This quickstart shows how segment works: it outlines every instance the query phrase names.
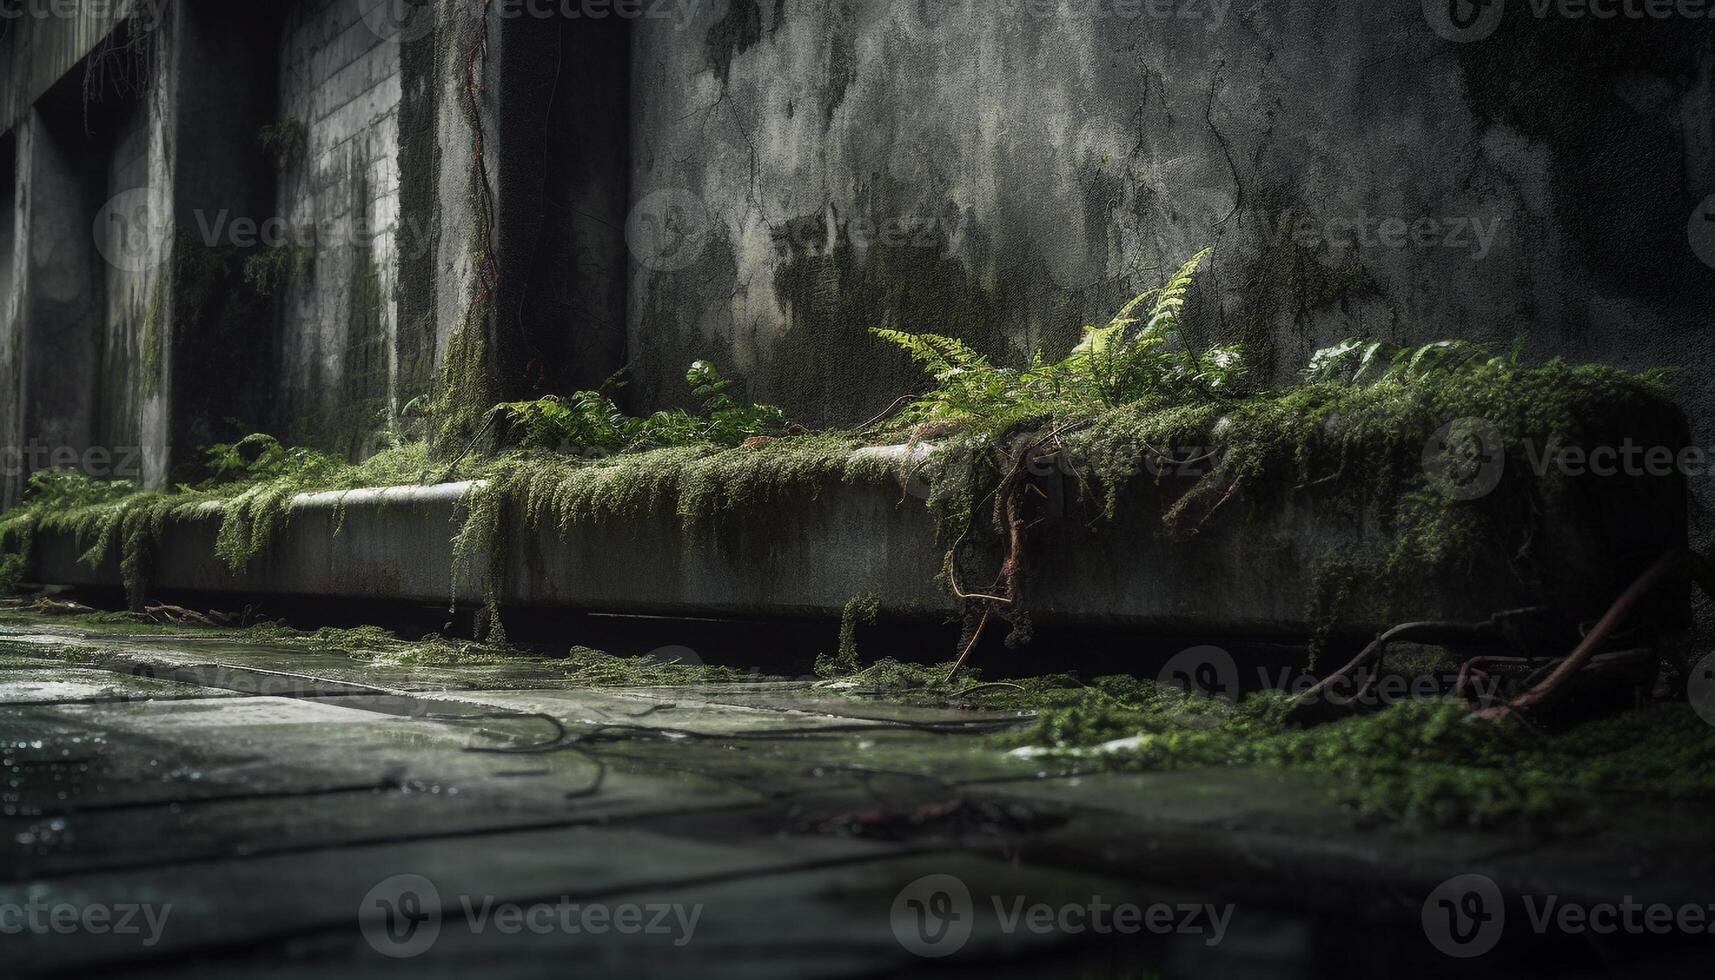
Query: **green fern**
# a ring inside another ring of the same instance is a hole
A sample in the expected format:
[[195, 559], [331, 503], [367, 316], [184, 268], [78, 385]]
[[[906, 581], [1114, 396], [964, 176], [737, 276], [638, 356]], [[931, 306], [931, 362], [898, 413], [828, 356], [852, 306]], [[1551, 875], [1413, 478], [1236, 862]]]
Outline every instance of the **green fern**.
[[931, 333], [913, 334], [895, 330], [877, 328], [872, 333], [899, 346], [908, 353], [938, 381], [944, 381], [963, 371], [982, 371], [991, 369], [986, 357], [960, 340]]
[[[1134, 297], [1103, 327], [1086, 326], [1081, 340], [1063, 360], [1049, 363], [1039, 352], [1024, 371], [997, 366], [960, 340], [936, 334], [877, 329], [871, 332], [905, 350], [936, 382], [936, 388], [907, 409], [902, 420], [911, 423], [948, 421], [985, 431], [1002, 430], [1029, 419], [1077, 416], [1159, 395], [1212, 398], [1234, 389], [1247, 376], [1241, 350], [1235, 346], [1214, 347], [1199, 357], [1184, 340], [1181, 333], [1183, 310], [1195, 275], [1211, 252], [1205, 248], [1180, 267], [1163, 285]], [[1146, 315], [1138, 314], [1149, 303]]]
[[724, 377], [711, 362], [699, 360], [692, 364], [684, 377], [693, 394], [702, 404], [699, 413], [678, 409], [659, 411], [643, 418], [630, 417], [620, 410], [608, 393], [622, 384], [612, 377], [601, 389], [495, 406], [507, 428], [502, 442], [514, 448], [603, 455], [659, 448], [708, 444], [733, 447], [753, 437], [782, 435], [787, 428], [783, 411], [776, 406], [741, 403], [728, 392], [735, 383]]

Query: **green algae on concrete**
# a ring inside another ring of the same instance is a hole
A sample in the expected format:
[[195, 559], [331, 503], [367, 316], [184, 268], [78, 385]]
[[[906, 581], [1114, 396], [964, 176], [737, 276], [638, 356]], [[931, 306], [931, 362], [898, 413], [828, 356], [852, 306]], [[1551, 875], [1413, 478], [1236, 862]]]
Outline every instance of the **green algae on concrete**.
[[[300, 631], [268, 624], [239, 629], [150, 627], [110, 613], [47, 617], [16, 609], [0, 612], [0, 627], [31, 642], [2, 644], [19, 665], [38, 668], [46, 661], [88, 667], [127, 650], [192, 651], [186, 665], [206, 664], [208, 657], [269, 672], [317, 672], [341, 684], [374, 688], [520, 690], [621, 688], [683, 691], [695, 699], [879, 718], [929, 709], [987, 722], [1016, 717], [1016, 729], [971, 741], [958, 755], [994, 763], [994, 772], [1110, 772], [1263, 769], [1306, 777], [1361, 821], [1417, 827], [1508, 828], [1544, 832], [1581, 829], [1636, 800], [1715, 800], [1715, 730], [1685, 705], [1661, 704], [1551, 734], [1473, 720], [1465, 703], [1415, 700], [1309, 729], [1286, 722], [1287, 696], [1256, 694], [1237, 704], [1134, 677], [1107, 677], [1084, 683], [1067, 674], [991, 681], [970, 670], [947, 681], [949, 668], [883, 660], [842, 678], [794, 683], [729, 668], [613, 655], [576, 645], [560, 657], [529, 654], [507, 647], [432, 636], [413, 641], [376, 627]], [[909, 745], [886, 749], [891, 762], [916, 770]]]
[[1464, 702], [1419, 700], [1309, 728], [1292, 727], [1285, 719], [1291, 700], [1282, 694], [1254, 694], [1238, 705], [1134, 678], [1108, 678], [1076, 691], [1055, 692], [1043, 700], [1035, 725], [1003, 737], [1003, 744], [1084, 767], [1121, 771], [1251, 767], [1276, 768], [1324, 777], [1331, 794], [1364, 819], [1421, 826], [1526, 827], [1548, 831], [1587, 819], [1606, 805], [1622, 805], [1626, 798], [1715, 800], [1715, 730], [1684, 704], [1660, 704], [1553, 733], [1476, 720]]

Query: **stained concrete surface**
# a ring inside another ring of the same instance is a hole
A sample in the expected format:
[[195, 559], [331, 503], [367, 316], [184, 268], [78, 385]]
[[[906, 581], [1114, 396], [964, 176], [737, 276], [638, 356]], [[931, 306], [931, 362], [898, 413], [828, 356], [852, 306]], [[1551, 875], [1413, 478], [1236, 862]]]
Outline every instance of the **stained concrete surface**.
[[[158, 929], [9, 933], [8, 975], [410, 976], [868, 976], [923, 972], [1091, 976], [1324, 976], [1354, 973], [1603, 975], [1622, 968], [1676, 975], [1706, 946], [1530, 935], [1521, 911], [1498, 951], [1473, 960], [1444, 959], [1426, 937], [1422, 907], [1437, 885], [1458, 874], [1486, 873], [1507, 895], [1708, 904], [1715, 868], [1704, 818], [1695, 808], [1627, 799], [1618, 818], [1586, 836], [1548, 840], [1503, 833], [1421, 833], [1356, 826], [1304, 778], [1246, 770], [1155, 774], [1080, 773], [999, 752], [983, 736], [1019, 717], [855, 700], [803, 682], [580, 690], [539, 670], [374, 668], [340, 651], [314, 652], [195, 636], [87, 633], [60, 625], [0, 626], [0, 747], [4, 747], [2, 908], [138, 908], [153, 912]], [[1006, 928], [1009, 908], [1086, 908], [1092, 903], [1231, 908], [1223, 930], [1105, 935], [1063, 928]], [[668, 909], [696, 920], [692, 929], [616, 931], [503, 929], [491, 910], [506, 906]], [[972, 895], [963, 945], [923, 947], [924, 878], [949, 875]], [[439, 913], [402, 932], [400, 875], [414, 875], [413, 900], [437, 896]], [[559, 732], [605, 740], [570, 744]]]

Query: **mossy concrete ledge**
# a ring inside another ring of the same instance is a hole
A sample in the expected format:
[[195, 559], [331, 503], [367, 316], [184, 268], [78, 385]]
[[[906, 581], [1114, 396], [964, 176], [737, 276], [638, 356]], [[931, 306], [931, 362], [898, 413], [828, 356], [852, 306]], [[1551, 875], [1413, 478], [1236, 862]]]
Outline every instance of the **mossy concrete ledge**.
[[[874, 594], [884, 616], [941, 618], [957, 611], [941, 579], [946, 550], [925, 501], [889, 477], [832, 481], [818, 492], [725, 513], [709, 526], [686, 526], [667, 500], [647, 516], [567, 526], [508, 524], [493, 574], [487, 555], [457, 560], [453, 541], [480, 482], [304, 494], [294, 499], [289, 520], [265, 552], [237, 573], [214, 556], [220, 504], [169, 524], [145, 565], [151, 595], [191, 592], [483, 603], [485, 583], [495, 581], [502, 604], [665, 616], [837, 617], [853, 595]], [[1392, 584], [1350, 573], [1334, 606], [1324, 566], [1332, 559], [1348, 569], [1385, 567], [1395, 542], [1374, 508], [1356, 513], [1313, 491], [1292, 493], [1190, 532], [1168, 533], [1160, 518], [1191, 481], [1173, 478], [1133, 480], [1110, 521], [1081, 501], [1072, 476], [1038, 478], [1054, 502], [1051, 515], [1032, 533], [1024, 602], [1038, 621], [1160, 630], [1303, 635], [1334, 618], [1356, 632], [1410, 620], [1477, 621], [1505, 609], [1548, 606], [1567, 624], [1596, 618], [1653, 557], [1687, 539], [1683, 479], [1612, 479], [1554, 500], [1533, 538], [1529, 575], [1510, 544], [1474, 542], [1466, 559], [1445, 568], [1392, 574]], [[107, 587], [122, 583], [117, 555], [93, 565], [79, 561], [90, 542], [44, 530], [37, 538], [28, 579], [45, 584]], [[962, 555], [961, 586], [978, 590], [999, 566], [1000, 554], [979, 548]]]

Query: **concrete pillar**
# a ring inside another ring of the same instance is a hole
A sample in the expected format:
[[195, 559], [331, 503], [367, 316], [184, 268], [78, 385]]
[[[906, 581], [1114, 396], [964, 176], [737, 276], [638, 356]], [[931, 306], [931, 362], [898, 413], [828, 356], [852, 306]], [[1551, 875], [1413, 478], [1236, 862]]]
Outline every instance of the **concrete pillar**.
[[[63, 104], [38, 104], [18, 132], [18, 164], [22, 183], [17, 242], [22, 254], [18, 314], [21, 321], [20, 434], [26, 469], [75, 464], [95, 443], [100, 377], [101, 291], [92, 285], [104, 280], [103, 266], [95, 246], [95, 219], [105, 203], [101, 156], [65, 114]], [[122, 225], [135, 215], [120, 212], [109, 215]]]
[[19, 251], [18, 247], [18, 196], [20, 188], [17, 164], [18, 143], [14, 133], [0, 134], [0, 510], [17, 504], [21, 487], [23, 464], [21, 452], [21, 387], [22, 375], [20, 323], [18, 316]]
[[272, 301], [245, 281], [245, 263], [265, 247], [264, 224], [276, 215], [274, 167], [260, 137], [264, 127], [278, 122], [278, 28], [281, 4], [233, 4], [224, 0], [182, 0], [168, 24], [169, 37], [159, 82], [167, 86], [167, 100], [161, 123], [173, 168], [167, 178], [172, 219], [171, 276], [164, 303], [167, 339], [167, 403], [156, 439], [166, 451], [167, 467], [154, 480], [165, 483], [171, 472], [196, 463], [199, 447], [247, 432], [268, 430], [274, 389], [276, 330]]

